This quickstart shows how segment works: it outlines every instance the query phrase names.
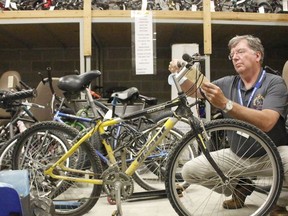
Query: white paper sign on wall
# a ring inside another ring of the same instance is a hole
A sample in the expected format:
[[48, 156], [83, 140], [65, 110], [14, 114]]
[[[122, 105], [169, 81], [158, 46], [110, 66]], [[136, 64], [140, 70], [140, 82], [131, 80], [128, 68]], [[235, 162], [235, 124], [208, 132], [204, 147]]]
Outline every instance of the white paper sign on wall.
[[146, 11], [142, 10], [144, 11], [132, 11], [130, 16], [134, 17], [135, 21], [135, 35], [134, 33], [135, 41], [135, 64], [136, 74], [139, 75], [154, 74], [154, 63], [153, 34], [152, 11]]

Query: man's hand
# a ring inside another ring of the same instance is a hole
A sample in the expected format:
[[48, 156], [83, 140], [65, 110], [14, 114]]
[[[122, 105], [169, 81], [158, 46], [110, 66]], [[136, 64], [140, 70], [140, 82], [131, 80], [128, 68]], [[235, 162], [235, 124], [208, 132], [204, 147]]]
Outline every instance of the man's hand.
[[171, 73], [176, 73], [180, 70], [181, 66], [181, 61], [178, 59], [175, 59], [171, 60], [169, 64], [168, 69]]
[[211, 104], [217, 108], [221, 109], [222, 110], [224, 109], [228, 100], [224, 95], [221, 89], [217, 86], [212, 83], [208, 82], [204, 82], [201, 87], [202, 91]]

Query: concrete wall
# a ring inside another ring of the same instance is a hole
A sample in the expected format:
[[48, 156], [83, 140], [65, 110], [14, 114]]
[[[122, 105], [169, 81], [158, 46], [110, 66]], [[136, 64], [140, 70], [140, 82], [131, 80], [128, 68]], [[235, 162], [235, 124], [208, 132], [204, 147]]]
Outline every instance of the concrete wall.
[[[167, 68], [171, 57], [171, 48], [167, 47], [157, 48], [157, 75], [136, 75], [132, 68], [131, 60], [132, 56], [130, 47], [107, 47], [101, 49], [101, 58], [98, 56], [92, 56], [92, 69], [99, 69], [103, 74], [103, 95], [108, 88], [121, 87], [137, 87], [142, 95], [157, 97], [160, 101], [164, 101], [170, 99], [170, 87], [167, 83], [167, 77], [169, 73]], [[16, 70], [22, 75], [22, 79], [32, 87], [36, 87], [40, 80], [37, 72], [42, 72], [46, 77], [46, 66], [52, 67], [53, 76], [61, 76], [71, 74], [76, 70], [79, 70], [79, 49], [44, 49], [22, 50], [0, 50], [0, 74], [8, 70]], [[227, 58], [227, 48], [219, 47], [214, 46], [211, 58], [211, 78], [212, 80], [228, 74], [233, 74], [234, 72], [231, 62]], [[284, 64], [288, 58], [286, 47], [279, 47], [272, 50], [266, 50], [265, 63], [275, 69], [281, 71]], [[203, 49], [200, 46], [200, 51]], [[94, 53], [99, 53], [95, 51]]]

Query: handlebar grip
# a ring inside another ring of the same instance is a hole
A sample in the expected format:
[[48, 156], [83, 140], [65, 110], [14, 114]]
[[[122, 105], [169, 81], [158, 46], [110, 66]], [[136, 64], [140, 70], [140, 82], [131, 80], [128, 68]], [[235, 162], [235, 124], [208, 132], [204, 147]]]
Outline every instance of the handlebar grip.
[[189, 62], [197, 61], [201, 61], [205, 60], [205, 56], [200, 56], [202, 55], [196, 54], [192, 55], [192, 56], [186, 53], [182, 55], [182, 59], [185, 61], [191, 63]]
[[3, 102], [10, 101], [18, 100], [23, 99], [34, 97], [36, 96], [36, 90], [34, 89], [27, 89], [29, 90], [25, 90], [14, 92], [9, 92], [11, 91], [4, 93], [6, 94], [3, 94], [1, 99]]

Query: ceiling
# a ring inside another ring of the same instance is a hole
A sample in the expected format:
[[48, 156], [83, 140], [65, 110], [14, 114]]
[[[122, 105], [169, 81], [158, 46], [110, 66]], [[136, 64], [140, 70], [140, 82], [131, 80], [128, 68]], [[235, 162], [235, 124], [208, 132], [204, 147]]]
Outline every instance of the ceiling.
[[[79, 47], [79, 24], [75, 23], [58, 23], [48, 24], [20, 24], [0, 25], [0, 49], [25, 49], [48, 48], [61, 48]], [[259, 26], [255, 25], [237, 25], [237, 27], [231, 25], [219, 24], [212, 24], [212, 42], [213, 46], [222, 46], [226, 47], [229, 39], [238, 34], [252, 34], [260, 37], [266, 49], [282, 46], [288, 46], [287, 34], [288, 26], [271, 26], [263, 25]], [[190, 24], [168, 23], [157, 23], [155, 27], [157, 35], [157, 47], [166, 47], [176, 43], [194, 43], [203, 44], [203, 24]], [[94, 23], [92, 26], [92, 37], [93, 45], [104, 47], [122, 47], [131, 46], [131, 23]]]

